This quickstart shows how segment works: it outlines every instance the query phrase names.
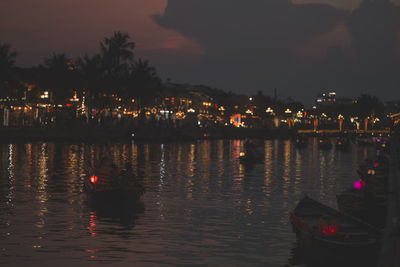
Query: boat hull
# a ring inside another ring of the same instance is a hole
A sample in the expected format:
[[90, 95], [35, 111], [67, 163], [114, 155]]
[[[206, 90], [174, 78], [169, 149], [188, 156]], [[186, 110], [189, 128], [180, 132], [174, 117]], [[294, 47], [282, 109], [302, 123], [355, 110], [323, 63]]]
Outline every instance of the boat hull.
[[[329, 258], [335, 260], [339, 259], [346, 260], [353, 260], [364, 259], [366, 255], [371, 256], [371, 259], [375, 257], [379, 251], [381, 235], [378, 229], [351, 216], [349, 216], [306, 197], [306, 200], [300, 201], [294, 211], [290, 213], [290, 220], [293, 231], [296, 235], [299, 247], [311, 251], [310, 255], [318, 256], [325, 255], [321, 258], [325, 260]], [[320, 226], [321, 220], [323, 217], [332, 218], [338, 222], [335, 235], [328, 235], [322, 231]]]

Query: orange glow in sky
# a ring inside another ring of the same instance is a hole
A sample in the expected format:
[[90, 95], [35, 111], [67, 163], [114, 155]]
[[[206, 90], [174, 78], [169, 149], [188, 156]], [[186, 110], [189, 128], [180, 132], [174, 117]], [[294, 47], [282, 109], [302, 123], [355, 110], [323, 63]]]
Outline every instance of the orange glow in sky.
[[130, 34], [131, 38], [136, 44], [136, 57], [147, 58], [151, 61], [161, 54], [165, 57], [169, 53], [180, 54], [187, 56], [203, 54], [202, 47], [194, 41], [187, 38], [173, 30], [164, 29], [154, 23], [151, 16], [157, 14], [162, 14], [167, 4], [167, 0], [87, 0], [83, 1], [79, 0], [34, 0], [1, 0], [0, 5], [0, 30], [1, 42], [11, 43], [14, 50], [18, 52], [17, 65], [35, 65], [40, 63], [42, 58], [48, 56], [52, 52], [66, 53], [68, 56], [75, 57], [83, 55], [84, 53], [93, 54], [99, 51], [99, 42], [105, 37], [111, 36], [114, 31], [120, 31]]

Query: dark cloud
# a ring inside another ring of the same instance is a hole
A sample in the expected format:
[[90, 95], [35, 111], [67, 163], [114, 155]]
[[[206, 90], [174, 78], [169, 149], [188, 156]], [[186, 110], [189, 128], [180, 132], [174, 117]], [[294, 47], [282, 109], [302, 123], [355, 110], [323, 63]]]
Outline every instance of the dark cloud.
[[[276, 86], [282, 95], [298, 97], [302, 100], [308, 101], [320, 91], [333, 89], [346, 96], [356, 96], [361, 93], [383, 94], [383, 98], [400, 97], [399, 90], [395, 90], [400, 81], [397, 74], [400, 70], [400, 62], [394, 52], [397, 45], [397, 36], [399, 28], [399, 8], [391, 0], [363, 0], [360, 6], [351, 11], [336, 8], [330, 5], [318, 4], [295, 4], [291, 1], [281, 0], [169, 0], [164, 15], [154, 17], [155, 21], [163, 27], [176, 30], [186, 36], [196, 40], [203, 45], [206, 53], [203, 62], [192, 68], [185, 66], [185, 77], [235, 91], [246, 90], [252, 92], [263, 90], [269, 94]], [[315, 51], [315, 55], [301, 55], [302, 51]], [[317, 40], [323, 40], [324, 45], [317, 48]], [[327, 51], [323, 56], [317, 54], [321, 49]], [[338, 32], [342, 32], [342, 40], [337, 40]], [[352, 48], [345, 45], [352, 41]]]
[[351, 15], [348, 22], [348, 28], [353, 37], [353, 43], [352, 45], [358, 58], [366, 63], [369, 62], [378, 65], [389, 63], [393, 60], [393, 54], [396, 44], [397, 33], [400, 25], [400, 9], [388, 0], [382, 0], [376, 1], [366, 0]]
[[[169, 0], [164, 16], [155, 16], [156, 22], [163, 27], [176, 29], [183, 34], [196, 40], [203, 44], [208, 51], [221, 53], [220, 49], [230, 52], [239, 52], [243, 55], [248, 54], [269, 53], [268, 49], [287, 51], [311, 37], [328, 31], [345, 18], [345, 12], [326, 5], [294, 5], [285, 0], [254, 0], [250, 1], [238, 0]], [[220, 51], [213, 51], [215, 49]]]
[[359, 8], [355, 9], [348, 21], [348, 26], [349, 30], [352, 35], [352, 46], [355, 53], [354, 72], [354, 76], [355, 80], [359, 81], [359, 87], [372, 91], [377, 94], [382, 92], [392, 96], [394, 92], [398, 92], [399, 81], [398, 74], [400, 65], [399, 58], [395, 56], [395, 50], [397, 43], [397, 35], [400, 28], [400, 8], [391, 1], [387, 0], [366, 0], [361, 3]]
[[232, 81], [233, 89], [240, 87], [249, 87], [255, 90], [276, 86], [285, 87], [292, 86], [286, 80], [297, 71], [295, 49], [309, 39], [332, 30], [346, 19], [346, 11], [322, 4], [295, 5], [285, 0], [251, 0], [169, 0], [164, 16], [155, 16], [155, 21], [161, 26], [174, 29], [186, 36], [194, 39], [204, 45], [206, 56], [204, 69], [196, 69], [196, 73], [202, 72], [213, 80], [227, 79]]

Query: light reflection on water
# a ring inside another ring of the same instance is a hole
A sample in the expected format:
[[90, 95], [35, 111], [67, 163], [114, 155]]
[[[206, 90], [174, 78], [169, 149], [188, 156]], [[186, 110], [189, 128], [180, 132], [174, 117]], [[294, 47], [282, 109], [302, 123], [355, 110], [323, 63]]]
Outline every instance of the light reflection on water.
[[[238, 159], [244, 141], [236, 140], [228, 141], [218, 140], [175, 143], [74, 144], [52, 143], [37, 143], [0, 145], [0, 264], [40, 266], [45, 258], [48, 265], [56, 264], [61, 266], [100, 262], [118, 264], [157, 265], [201, 264], [208, 265], [247, 265], [283, 266], [288, 263], [295, 238], [289, 226], [288, 215], [304, 192], [335, 208], [335, 195], [347, 187], [356, 176], [356, 168], [359, 162], [372, 155], [372, 150], [353, 145], [349, 152], [332, 150], [322, 151], [318, 149], [316, 140], [312, 140], [307, 148], [298, 151], [290, 141], [269, 140], [260, 145], [265, 151], [264, 163], [248, 167], [240, 164]], [[88, 201], [83, 190], [83, 179], [88, 173], [89, 168], [98, 164], [98, 160], [108, 149], [116, 164], [121, 167], [130, 162], [136, 175], [142, 178], [148, 190], [139, 204], [119, 207], [109, 210]]]

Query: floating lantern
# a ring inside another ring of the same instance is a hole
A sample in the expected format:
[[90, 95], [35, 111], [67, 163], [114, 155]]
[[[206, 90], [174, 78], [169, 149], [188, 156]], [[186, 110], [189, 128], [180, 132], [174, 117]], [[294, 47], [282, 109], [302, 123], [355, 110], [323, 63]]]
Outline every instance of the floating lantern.
[[98, 180], [98, 177], [95, 175], [94, 175], [90, 177], [90, 181], [94, 184], [96, 184]]
[[359, 180], [357, 182], [356, 180], [353, 184], [353, 187], [358, 190], [362, 190], [363, 189], [365, 185], [365, 181]]

